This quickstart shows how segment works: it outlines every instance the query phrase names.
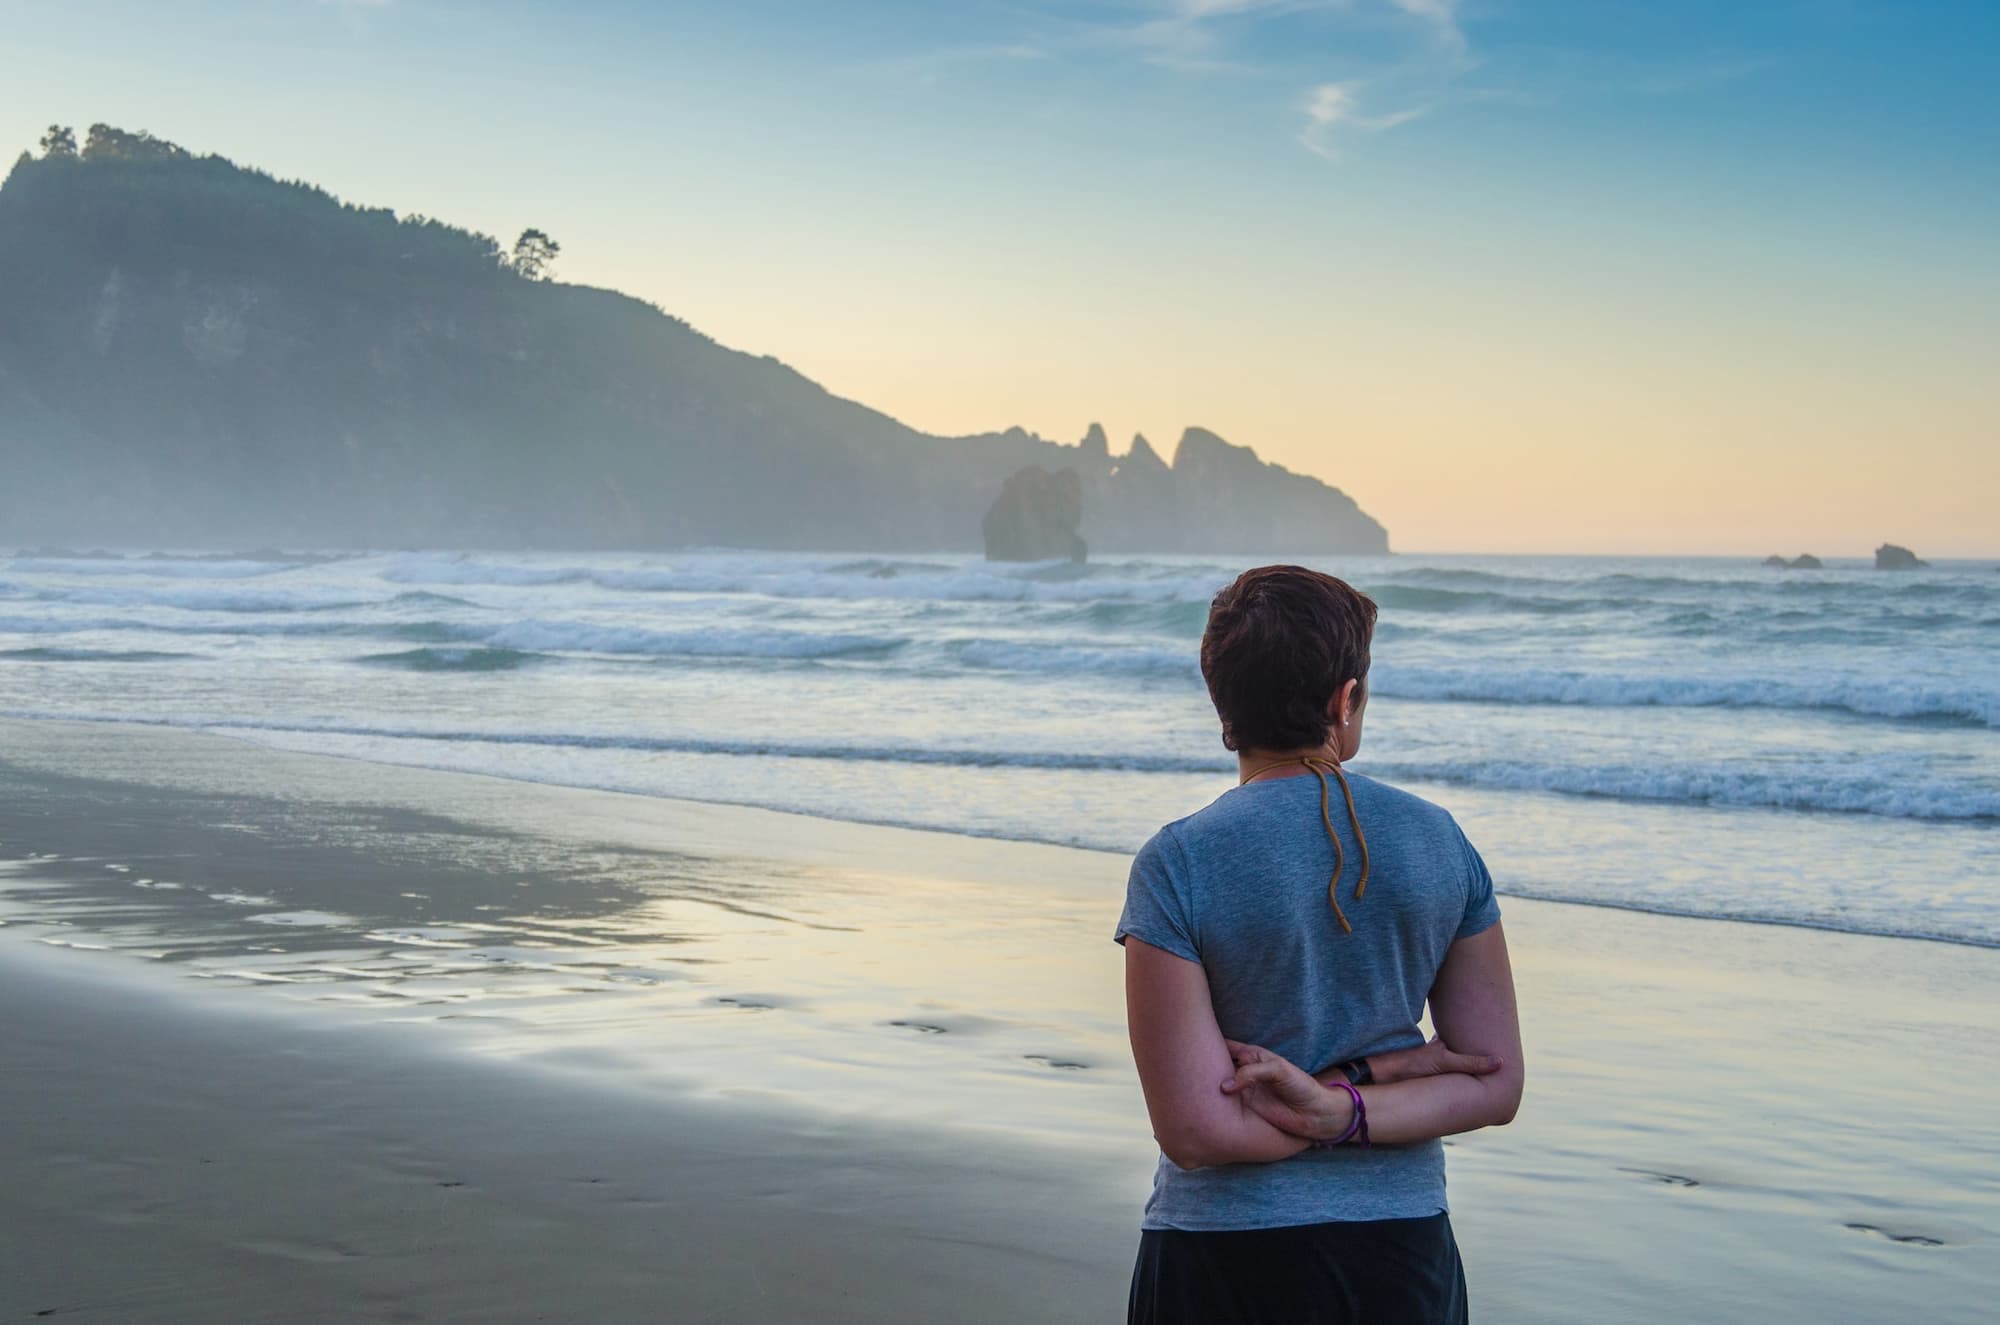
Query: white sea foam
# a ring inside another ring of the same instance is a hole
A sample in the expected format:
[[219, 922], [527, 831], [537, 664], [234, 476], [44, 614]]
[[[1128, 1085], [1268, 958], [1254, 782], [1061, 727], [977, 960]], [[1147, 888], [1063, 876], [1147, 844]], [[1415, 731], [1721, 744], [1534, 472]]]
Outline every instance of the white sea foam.
[[[1792, 762], [1784, 771], [1706, 763], [1544, 763], [1517, 759], [1363, 758], [1356, 771], [1394, 782], [1419, 782], [1597, 798], [1745, 807], [1944, 821], [2000, 821], [2000, 780], [1955, 780], [1914, 773], [1908, 761], [1835, 758]], [[704, 755], [813, 761], [1081, 773], [1109, 772], [1188, 775], [1210, 780], [1226, 778], [1235, 765], [1228, 758], [1149, 751], [1020, 749], [688, 737], [611, 731], [563, 731], [544, 728], [477, 728], [317, 722], [257, 723], [216, 715], [173, 724], [208, 730], [292, 737], [365, 738], [420, 746], [449, 745], [460, 749], [454, 765], [509, 775], [513, 757], [498, 753], [482, 763], [473, 752], [479, 747]], [[6, 716], [49, 716], [32, 712]]]
[[253, 923], [302, 928], [325, 928], [358, 927], [361, 922], [353, 916], [317, 910], [295, 910], [263, 913], [248, 917]]
[[42, 590], [37, 596], [45, 601], [92, 606], [106, 606], [141, 609], [164, 608], [193, 612], [283, 613], [327, 610], [331, 608], [375, 606], [392, 601], [390, 594], [358, 594], [350, 588], [301, 585], [281, 588], [168, 585], [59, 587]]
[[1764, 676], [1642, 675], [1524, 668], [1449, 669], [1416, 667], [1387, 662], [1370, 673], [1374, 694], [1399, 699], [1609, 707], [1735, 707], [1838, 710], [1862, 715], [1907, 719], [1943, 719], [2000, 727], [2000, 690], [1853, 679], [1793, 680]]
[[13, 571], [68, 576], [138, 576], [160, 578], [224, 579], [251, 578], [276, 574], [296, 569], [303, 563], [278, 561], [129, 558], [59, 558], [20, 556], [8, 563]]
[[1420, 781], [1503, 790], [1538, 791], [1588, 797], [1836, 813], [1857, 813], [1918, 820], [2000, 820], [2000, 787], [1938, 778], [1910, 777], [1901, 769], [1880, 769], [1862, 761], [1836, 761], [1787, 768], [1784, 772], [1706, 764], [1550, 765], [1508, 760], [1414, 760], [1367, 764], [1368, 772], [1392, 781]]
[[530, 620], [504, 627], [487, 636], [487, 643], [496, 648], [548, 652], [558, 651], [674, 657], [768, 659], [821, 659], [885, 653], [901, 646], [905, 641], [890, 636], [763, 629], [724, 629], [658, 630], [638, 627]]
[[381, 575], [384, 580], [401, 584], [535, 586], [576, 582], [589, 578], [590, 572], [586, 568], [505, 563], [443, 554], [408, 554], [394, 559]]
[[685, 564], [649, 567], [526, 564], [425, 554], [396, 558], [382, 578], [402, 584], [533, 586], [588, 583], [608, 589], [632, 592], [760, 595], [791, 598], [929, 600], [953, 602], [1081, 602], [1094, 601], [1207, 602], [1229, 577], [1225, 570], [1149, 563], [1111, 563], [1078, 568], [1066, 563], [944, 565], [871, 560], [821, 565], [795, 558], [760, 561], [750, 555], [727, 559], [694, 558]]
[[1069, 674], [1088, 672], [1141, 676], [1156, 675], [1199, 681], [1199, 667], [1190, 650], [1148, 647], [1096, 648], [1017, 641], [971, 640], [955, 643], [950, 650], [966, 666], [1004, 671]]

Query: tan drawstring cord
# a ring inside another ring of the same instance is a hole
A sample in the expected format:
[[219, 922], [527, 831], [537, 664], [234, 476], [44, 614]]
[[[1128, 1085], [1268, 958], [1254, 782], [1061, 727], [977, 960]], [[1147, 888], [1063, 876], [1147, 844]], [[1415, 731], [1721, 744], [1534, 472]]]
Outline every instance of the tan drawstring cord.
[[1340, 783], [1351, 824], [1361, 855], [1360, 873], [1355, 890], [1356, 901], [1363, 899], [1369, 877], [1370, 863], [1367, 843], [1359, 821], [1350, 786], [1338, 761], [1312, 756], [1303, 756], [1271, 762], [1258, 767], [1243, 776], [1238, 785], [1245, 785], [1264, 773], [1279, 767], [1304, 766], [1318, 777], [1322, 789], [1321, 804], [1323, 824], [1334, 853], [1334, 866], [1328, 889], [1329, 900], [1344, 933], [1352, 933], [1353, 929], [1341, 905], [1338, 895], [1338, 884], [1344, 865], [1344, 851], [1330, 816], [1330, 788], [1326, 776], [1329, 770]]

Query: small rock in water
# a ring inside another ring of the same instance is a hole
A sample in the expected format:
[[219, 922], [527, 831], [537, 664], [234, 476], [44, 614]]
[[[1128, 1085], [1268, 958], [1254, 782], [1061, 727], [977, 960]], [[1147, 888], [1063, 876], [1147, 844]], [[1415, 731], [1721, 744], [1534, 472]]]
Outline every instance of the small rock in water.
[[1919, 558], [1908, 548], [1893, 544], [1885, 543], [1875, 550], [1875, 565], [1878, 570], [1905, 570], [1927, 568], [1929, 563]]

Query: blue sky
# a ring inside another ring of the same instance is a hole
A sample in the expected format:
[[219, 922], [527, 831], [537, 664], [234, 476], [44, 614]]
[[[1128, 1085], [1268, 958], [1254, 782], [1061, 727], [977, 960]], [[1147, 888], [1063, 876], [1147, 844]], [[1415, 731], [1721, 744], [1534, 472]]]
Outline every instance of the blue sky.
[[2000, 4], [1504, 2], [1500, 0], [1115, 0], [1105, 3], [470, 4], [462, 0], [0, 3], [0, 129], [23, 148], [50, 122], [109, 120], [380, 203], [502, 234], [538, 224], [565, 244], [560, 276], [640, 293], [731, 344], [777, 355], [834, 388], [939, 433], [1022, 425], [1066, 439], [1102, 418], [1115, 442], [1140, 429], [1164, 447], [1195, 422], [1347, 487], [1411, 549], [1860, 552], [1891, 536], [1943, 555], [2000, 553], [1984, 494], [2000, 488], [2000, 243]]

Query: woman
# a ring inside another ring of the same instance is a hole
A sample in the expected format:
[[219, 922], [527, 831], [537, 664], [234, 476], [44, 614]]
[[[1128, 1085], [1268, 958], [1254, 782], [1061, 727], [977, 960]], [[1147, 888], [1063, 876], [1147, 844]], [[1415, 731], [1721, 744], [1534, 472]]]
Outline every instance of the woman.
[[[1375, 604], [1342, 581], [1296, 566], [1250, 570], [1213, 600], [1200, 660], [1227, 747], [1239, 755], [1240, 784], [1200, 812], [1162, 828], [1135, 858], [1117, 938], [1125, 947], [1129, 1030], [1150, 1117], [1163, 1154], [1146, 1208], [1129, 1309], [1131, 1322], [1387, 1322], [1412, 1325], [1467, 1319], [1465, 1284], [1445, 1204], [1443, 1136], [1512, 1120], [1524, 1078], [1510, 967], [1490, 878], [1479, 856], [1443, 809], [1342, 768], [1360, 744]], [[1439, 1041], [1427, 1046], [1417, 1025], [1427, 999]]]

